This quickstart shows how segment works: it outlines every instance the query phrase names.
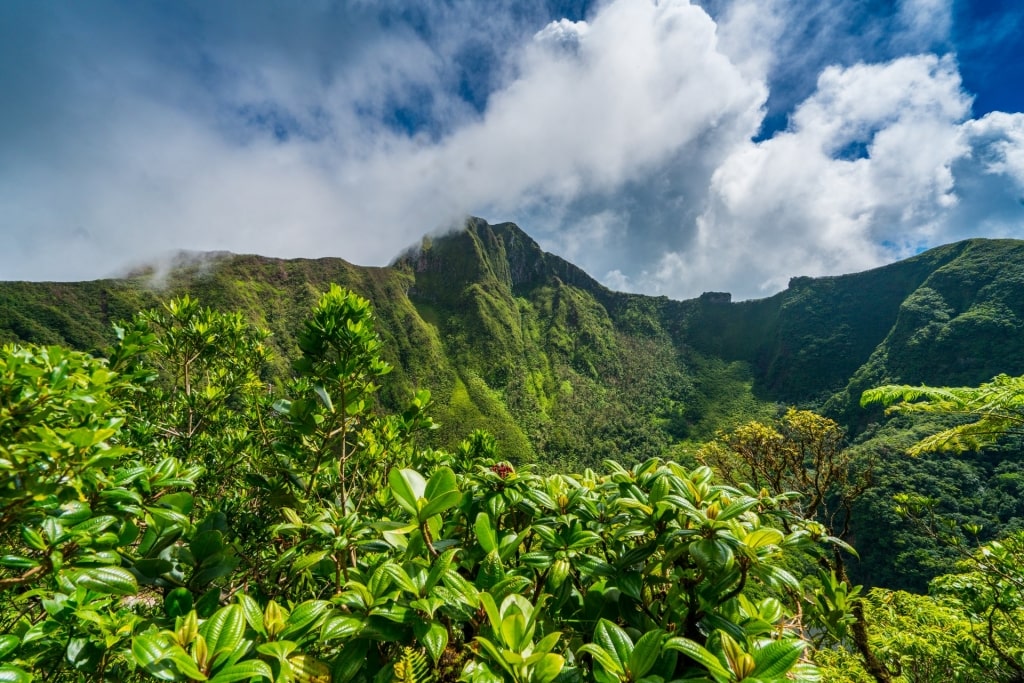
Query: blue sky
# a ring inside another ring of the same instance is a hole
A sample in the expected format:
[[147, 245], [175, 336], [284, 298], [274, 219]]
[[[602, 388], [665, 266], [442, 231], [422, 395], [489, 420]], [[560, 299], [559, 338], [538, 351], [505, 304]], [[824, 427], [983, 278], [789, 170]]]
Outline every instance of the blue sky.
[[0, 279], [82, 279], [109, 275], [180, 249], [253, 252], [276, 256], [339, 256], [361, 264], [382, 265], [426, 233], [449, 229], [467, 215], [517, 222], [548, 249], [577, 263], [613, 288], [686, 298], [712, 289], [743, 298], [770, 295], [798, 275], [828, 275], [874, 267], [939, 244], [974, 236], [1024, 238], [1024, 13], [1024, 6], [1009, 0], [700, 0], [417, 0], [269, 2], [8, 0], [0, 6], [0, 197]]

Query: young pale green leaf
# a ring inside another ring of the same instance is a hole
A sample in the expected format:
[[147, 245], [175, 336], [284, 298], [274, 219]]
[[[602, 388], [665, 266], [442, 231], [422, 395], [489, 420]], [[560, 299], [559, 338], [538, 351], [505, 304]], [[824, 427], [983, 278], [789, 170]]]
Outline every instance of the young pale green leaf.
[[478, 635], [474, 640], [478, 643], [487, 655], [498, 665], [515, 680], [516, 675], [506, 658], [503, 652], [489, 640]]
[[747, 547], [755, 550], [759, 548], [777, 545], [783, 541], [784, 535], [779, 530], [768, 527], [753, 530], [743, 539]]
[[418, 504], [419, 499], [424, 497], [426, 482], [418, 472], [408, 469], [392, 469], [389, 473], [389, 483], [392, 494], [399, 505], [412, 515], [416, 515], [419, 509]]
[[480, 592], [479, 597], [480, 603], [483, 607], [488, 617], [492, 630], [496, 635], [500, 632], [501, 614], [493, 596], [488, 592]]
[[331, 673], [330, 669], [326, 664], [311, 656], [303, 654], [292, 656], [288, 661], [296, 678], [299, 683], [329, 683], [331, 679]]
[[556, 631], [546, 635], [533, 646], [534, 653], [543, 653], [552, 651], [562, 636], [561, 632]]
[[561, 672], [565, 663], [565, 658], [558, 654], [548, 653], [543, 656], [533, 667], [530, 683], [551, 683]]
[[757, 505], [760, 502], [755, 498], [745, 498], [732, 503], [720, 512], [716, 518], [716, 521], [721, 522], [727, 521], [736, 517], [748, 511]]
[[292, 641], [273, 641], [259, 644], [256, 649], [258, 653], [272, 657], [280, 661], [286, 660], [289, 655], [297, 649], [297, 644]]
[[529, 644], [529, 636], [533, 635], [528, 632], [526, 619], [520, 612], [514, 612], [503, 617], [500, 630], [501, 637], [506, 647], [515, 651], [520, 652]]

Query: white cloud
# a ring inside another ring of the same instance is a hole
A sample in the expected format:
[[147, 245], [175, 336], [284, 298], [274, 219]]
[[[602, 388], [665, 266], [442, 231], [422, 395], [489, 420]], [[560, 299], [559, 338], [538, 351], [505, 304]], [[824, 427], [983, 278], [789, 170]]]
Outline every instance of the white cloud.
[[[707, 290], [731, 291], [738, 298], [771, 294], [794, 276], [847, 272], [881, 264], [924, 246], [978, 234], [1020, 235], [1024, 189], [1024, 115], [994, 114], [973, 121], [954, 58], [920, 54], [875, 63], [852, 60], [858, 49], [927, 50], [949, 36], [949, 0], [902, 0], [886, 20], [856, 15], [852, 0], [706, 0], [710, 13], [684, 0], [607, 0], [585, 20], [532, 24], [507, 8], [457, 0], [433, 4], [422, 14], [428, 25], [380, 22], [368, 2], [332, 13], [225, 10], [200, 4], [176, 24], [144, 18], [113, 23], [79, 8], [37, 15], [20, 37], [0, 20], [0, 76], [19, 106], [0, 113], [0, 226], [9, 247], [0, 253], [0, 278], [83, 278], [108, 274], [124, 264], [174, 249], [223, 249], [288, 257], [337, 255], [359, 263], [382, 264], [429, 230], [443, 229], [470, 212], [495, 221], [514, 219], [545, 245], [616, 287], [686, 298]], [[769, 81], [789, 114], [788, 128], [755, 142], [769, 103]], [[487, 91], [471, 104], [458, 95], [459, 60], [489, 60], [472, 74]], [[779, 73], [815, 75], [806, 88], [778, 81]]]
[[884, 65], [858, 65], [847, 69], [829, 68], [820, 76], [816, 93], [795, 110], [791, 129], [760, 143], [749, 143], [730, 156], [713, 174], [710, 207], [698, 220], [698, 244], [686, 252], [666, 255], [649, 284], [668, 292], [693, 294], [697, 288], [731, 291], [741, 297], [764, 296], [784, 287], [791, 276], [849, 272], [879, 265], [893, 258], [893, 248], [911, 247], [928, 240], [946, 209], [956, 203], [951, 164], [966, 152], [960, 136], [960, 124], [969, 112], [970, 99], [963, 94], [953, 60], [927, 56], [900, 59]]
[[[72, 226], [82, 226], [85, 243], [74, 250], [90, 256], [72, 261], [26, 250], [6, 256], [1, 277], [83, 277], [109, 271], [128, 256], [180, 247], [257, 251], [281, 256], [337, 254], [358, 262], [382, 263], [425, 231], [449, 224], [465, 213], [522, 216], [543, 206], [561, 210], [581, 196], [613, 193], [629, 182], [644, 183], [647, 175], [688, 149], [697, 168], [701, 157], [751, 135], [758, 126], [766, 86], [745, 76], [717, 49], [715, 24], [704, 11], [682, 0], [656, 3], [619, 0], [605, 4], [590, 22], [556, 22], [539, 31], [531, 42], [515, 51], [506, 86], [492, 93], [481, 116], [447, 110], [444, 101], [431, 105], [453, 129], [440, 135], [408, 137], [381, 124], [378, 114], [395, 94], [416, 86], [434, 92], [443, 64], [409, 34], [409, 45], [394, 52], [398, 38], [364, 39], [328, 78], [317, 78], [313, 55], [301, 49], [294, 63], [277, 45], [262, 62], [249, 46], [218, 45], [215, 53], [217, 98], [192, 101], [188, 79], [170, 96], [155, 96], [137, 84], [161, 77], [153, 63], [143, 63], [133, 78], [115, 77], [102, 83], [97, 96], [118, 106], [68, 118], [87, 135], [35, 162], [34, 174], [4, 178], [11, 202], [6, 220], [38, 238], [53, 241]], [[238, 120], [261, 117], [239, 137]], [[284, 125], [287, 139], [274, 139], [274, 126]], [[59, 183], [41, 182], [52, 171]]]

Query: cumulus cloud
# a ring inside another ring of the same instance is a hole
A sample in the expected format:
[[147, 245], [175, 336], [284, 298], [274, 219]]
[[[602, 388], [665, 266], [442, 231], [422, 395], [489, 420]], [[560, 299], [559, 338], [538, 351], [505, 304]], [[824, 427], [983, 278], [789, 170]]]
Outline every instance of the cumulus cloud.
[[1006, 235], [1018, 231], [1024, 214], [1018, 201], [993, 202], [993, 198], [1019, 196], [1023, 154], [1022, 115], [992, 114], [980, 120], [969, 120], [971, 98], [962, 90], [954, 59], [917, 55], [888, 63], [826, 69], [819, 79], [816, 92], [794, 111], [789, 129], [767, 140], [742, 146], [717, 169], [711, 181], [709, 208], [697, 219], [698, 239], [692, 249], [667, 254], [639, 286], [674, 293], [693, 293], [697, 288], [730, 290], [744, 298], [768, 295], [784, 287], [791, 276], [816, 276], [867, 269], [914, 253], [924, 247], [977, 235]]
[[[434, 58], [428, 44], [409, 31], [358, 40], [329, 65], [317, 63], [318, 52], [302, 47], [292, 60], [282, 46], [240, 47], [230, 40], [186, 50], [199, 73], [170, 78], [168, 92], [155, 94], [145, 87], [163, 76], [156, 57], [113, 69], [89, 102], [114, 101], [116, 106], [66, 115], [60, 129], [78, 128], [84, 137], [32, 159], [44, 144], [26, 146], [25, 168], [4, 178], [10, 202], [5, 220], [26, 236], [23, 249], [3, 263], [5, 277], [83, 277], [150, 249], [181, 247], [266, 252], [284, 256], [332, 253], [363, 262], [383, 262], [424, 231], [450, 224], [466, 213], [515, 217], [558, 212], [583, 196], [612, 193], [689, 147], [699, 157], [708, 138], [748, 136], [757, 128], [765, 84], [747, 79], [716, 47], [715, 24], [704, 11], [683, 1], [654, 3], [619, 0], [604, 5], [589, 21], [556, 21], [544, 27], [511, 54], [501, 86], [489, 95], [486, 108], [476, 113], [437, 101], [418, 110], [437, 124], [424, 132], [387, 125], [385, 114], [399, 110], [409, 90], [439, 93], [444, 61]], [[72, 87], [81, 87], [90, 77], [69, 65], [60, 71]], [[68, 252], [29, 253], [42, 235]], [[272, 17], [257, 17], [246, 31], [261, 37]], [[203, 20], [219, 32], [224, 19], [216, 14]]]
[[468, 214], [518, 222], [547, 248], [570, 258], [613, 287], [685, 297], [707, 290], [731, 290], [737, 298], [771, 294], [794, 276], [844, 272], [878, 265], [930, 245], [975, 234], [1019, 235], [1024, 187], [1024, 123], [1020, 114], [993, 113], [975, 120], [954, 54], [945, 55], [952, 15], [950, 0], [901, 0], [881, 14], [868, 14], [855, 0], [704, 0], [608, 0], [563, 19], [546, 1], [397, 3], [384, 11], [371, 2], [308, 9], [261, 3], [124, 6], [99, 0], [88, 5], [8, 3], [0, 29], [0, 82], [16, 104], [0, 110], [1, 279], [92, 278], [172, 249], [228, 250], [288, 257], [337, 255], [359, 263], [382, 264], [427, 231], [444, 229]]

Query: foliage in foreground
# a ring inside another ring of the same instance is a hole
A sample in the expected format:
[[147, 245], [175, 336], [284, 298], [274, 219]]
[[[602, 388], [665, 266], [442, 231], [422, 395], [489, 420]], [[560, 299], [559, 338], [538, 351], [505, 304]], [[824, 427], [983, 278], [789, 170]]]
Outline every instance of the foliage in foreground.
[[[418, 447], [419, 435], [432, 428], [427, 393], [419, 393], [401, 414], [384, 414], [376, 408], [377, 383], [391, 370], [381, 359], [368, 302], [336, 287], [322, 297], [301, 331], [294, 379], [286, 386], [267, 386], [265, 335], [236, 317], [213, 312], [186, 298], [124, 324], [108, 361], [54, 347], [4, 347], [0, 363], [0, 680], [328, 681], [518, 683], [817, 680], [809, 643], [823, 646], [817, 657], [844, 640], [858, 591], [834, 575], [799, 579], [788, 569], [839, 556], [842, 545], [820, 521], [802, 517], [795, 492], [718, 481], [713, 471], [652, 459], [629, 469], [608, 461], [600, 471], [540, 476], [498, 459], [493, 438], [475, 432], [452, 454]], [[1010, 604], [993, 627], [1010, 635], [1020, 613]], [[984, 600], [966, 617], [967, 629], [983, 624]], [[998, 568], [1014, 582], [1013, 555]]]
[[786, 510], [786, 496], [716, 483], [710, 470], [651, 460], [630, 470], [609, 462], [601, 473], [540, 477], [496, 459], [494, 440], [477, 432], [454, 455], [416, 448], [416, 434], [433, 426], [424, 413], [430, 398], [421, 393], [400, 416], [375, 411], [376, 382], [386, 374], [367, 301], [335, 287], [322, 297], [301, 333], [295, 380], [272, 393], [260, 379], [265, 356], [261, 333], [185, 298], [124, 326], [108, 361], [57, 348], [6, 347], [0, 357], [0, 591], [0, 675], [6, 680], [130, 679], [324, 681], [456, 680], [496, 682], [713, 680], [717, 681], [814, 679], [798, 624], [790, 621], [801, 586], [779, 561], [815, 544], [803, 521]]

